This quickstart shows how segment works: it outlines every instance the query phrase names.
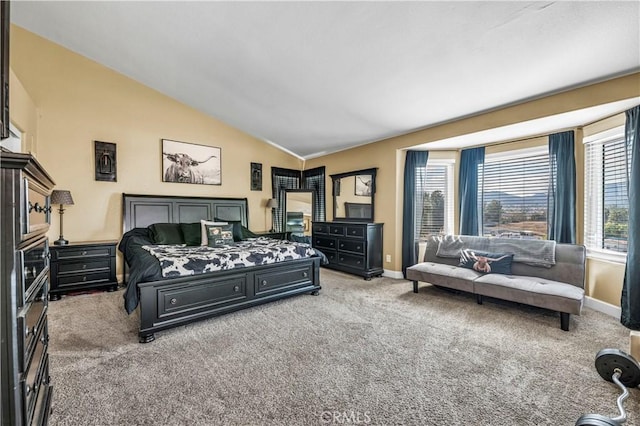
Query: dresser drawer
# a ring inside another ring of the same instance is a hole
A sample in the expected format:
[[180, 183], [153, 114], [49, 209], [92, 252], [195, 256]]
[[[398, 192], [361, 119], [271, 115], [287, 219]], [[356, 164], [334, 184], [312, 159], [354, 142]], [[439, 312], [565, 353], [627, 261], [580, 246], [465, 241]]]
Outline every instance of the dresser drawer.
[[361, 237], [361, 238], [365, 236], [365, 228], [362, 226], [347, 226], [345, 235], [347, 236], [354, 237]]
[[364, 256], [360, 256], [347, 254], [343, 253], [339, 253], [339, 263], [343, 265], [359, 269], [364, 269], [365, 263]]
[[94, 260], [88, 259], [85, 261], [67, 261], [58, 263], [57, 268], [59, 276], [62, 276], [63, 274], [76, 273], [92, 272], [94, 271], [109, 270], [111, 262], [108, 258], [104, 260]]
[[28, 359], [31, 359], [36, 343], [36, 336], [38, 336], [45, 323], [45, 315], [48, 302], [46, 295], [47, 284], [43, 283], [35, 296], [25, 307], [17, 318], [18, 352], [24, 355], [19, 358], [19, 368], [21, 372], [25, 372], [25, 364]]
[[343, 251], [347, 251], [364, 254], [365, 250], [365, 242], [360, 240], [351, 240], [339, 239], [338, 242], [338, 248]]
[[112, 246], [97, 247], [88, 247], [68, 248], [60, 249], [52, 246], [52, 259], [56, 261], [58, 260], [101, 257], [109, 257], [115, 255]]
[[285, 271], [273, 272], [269, 272], [267, 271], [255, 274], [254, 279], [254, 287], [256, 295], [266, 293], [277, 290], [281, 290], [285, 288], [297, 287], [311, 284], [312, 273], [313, 273], [311, 264]]
[[321, 249], [322, 253], [326, 256], [330, 264], [331, 263], [337, 263], [338, 261], [337, 253], [335, 250], [329, 249]]
[[22, 219], [21, 240], [24, 241], [28, 239], [33, 235], [46, 232], [49, 228], [51, 215], [50, 196], [50, 191], [33, 180], [29, 177], [24, 177], [22, 188], [21, 213]]
[[334, 249], [336, 248], [336, 241], [334, 238], [322, 237], [315, 237], [314, 240], [314, 247], [317, 247], [321, 249], [325, 248]]
[[48, 336], [46, 323], [37, 338], [37, 343], [32, 357], [29, 361], [25, 374], [23, 376], [22, 389], [24, 397], [26, 414], [25, 418], [30, 418], [33, 412], [38, 393], [43, 381], [43, 377], [46, 372], [48, 376], [47, 365], [47, 356]]
[[330, 225], [329, 228], [329, 232], [331, 235], [335, 235], [340, 236], [344, 235], [345, 229], [345, 227], [341, 225]]
[[314, 233], [319, 233], [328, 234], [329, 232], [329, 226], [325, 224], [316, 224], [314, 223], [312, 227], [313, 234]]

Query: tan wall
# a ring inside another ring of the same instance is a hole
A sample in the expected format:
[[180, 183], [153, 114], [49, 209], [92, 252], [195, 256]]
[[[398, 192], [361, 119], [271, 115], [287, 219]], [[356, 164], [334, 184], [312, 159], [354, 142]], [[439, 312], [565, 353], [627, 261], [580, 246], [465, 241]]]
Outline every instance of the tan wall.
[[22, 151], [35, 153], [37, 150], [37, 142], [38, 138], [37, 131], [37, 124], [38, 118], [36, 106], [29, 94], [11, 69], [10, 71], [10, 120], [15, 127], [22, 132]]
[[[265, 219], [264, 202], [271, 197], [269, 167], [302, 168], [301, 161], [254, 138], [110, 70], [13, 25], [11, 42], [12, 80], [12, 122], [31, 135], [24, 146], [34, 152], [56, 181], [59, 188], [71, 189], [76, 203], [65, 212], [65, 237], [73, 241], [120, 238], [121, 230], [121, 193], [135, 193], [205, 196], [241, 196], [250, 198], [250, 229], [259, 230], [269, 228], [270, 218]], [[383, 266], [390, 271], [401, 271], [402, 186], [405, 149], [425, 143], [620, 100], [640, 95], [639, 73], [631, 75], [436, 126], [409, 134], [306, 161], [304, 169], [326, 166], [327, 188], [331, 188], [329, 174], [378, 167], [375, 220], [384, 223], [384, 254], [390, 254], [392, 260]], [[162, 183], [160, 142], [164, 138], [222, 147], [222, 186]], [[93, 140], [116, 142], [118, 151], [118, 183], [97, 182], [93, 179]], [[590, 295], [619, 305], [619, 290], [617, 277], [611, 284], [589, 283]], [[251, 161], [264, 163], [263, 191], [249, 191], [250, 180], [249, 165]], [[599, 269], [620, 271], [620, 265], [601, 266], [601, 262], [590, 262], [589, 281], [601, 276]], [[459, 158], [459, 152], [430, 153], [430, 158]], [[333, 205], [329, 189], [327, 195], [327, 219], [332, 220]], [[54, 215], [51, 237], [57, 238], [58, 216]]]
[[[378, 171], [375, 213], [375, 221], [384, 223], [384, 254], [391, 254], [393, 261], [383, 264], [386, 270], [401, 271], [402, 190], [405, 150], [418, 145], [443, 139], [535, 119], [543, 117], [640, 96], [640, 72], [627, 76], [542, 98], [475, 116], [443, 124], [405, 135], [306, 161], [305, 168], [310, 168], [326, 165], [327, 175], [378, 166]], [[617, 272], [607, 285], [598, 285], [598, 290], [589, 291], [589, 295], [619, 305], [619, 297], [622, 283], [618, 278], [625, 265], [614, 264], [609, 267]], [[535, 138], [528, 141], [515, 143], [510, 147], [502, 145], [491, 150], [530, 146], [540, 143], [540, 138]], [[602, 276], [598, 271], [602, 267], [600, 262], [590, 262], [589, 280]], [[581, 170], [578, 174], [578, 202], [583, 203], [583, 176]], [[327, 208], [328, 220], [332, 217], [332, 199], [328, 192]], [[581, 222], [582, 210], [581, 203], [578, 209], [578, 222]], [[595, 289], [595, 283], [587, 282], [587, 289]], [[579, 170], [584, 166], [581, 159], [576, 162]], [[582, 155], [582, 146], [576, 148], [577, 154]], [[331, 180], [327, 178], [327, 188], [331, 188]], [[456, 214], [455, 229], [458, 229], [458, 219]], [[457, 199], [454, 208], [457, 213], [458, 206]], [[582, 224], [578, 226], [581, 238]], [[453, 192], [457, 194], [457, 181]], [[458, 170], [456, 166], [455, 173], [457, 179]], [[575, 129], [581, 135], [581, 129]], [[455, 160], [459, 159], [458, 152]]]
[[[120, 238], [122, 232], [121, 193], [229, 197], [247, 197], [249, 201], [249, 228], [258, 231], [270, 228], [270, 213], [265, 210], [265, 201], [271, 197], [270, 167], [274, 166], [302, 170], [301, 160], [111, 70], [18, 27], [11, 26], [11, 67], [16, 76], [11, 79], [11, 117], [15, 124], [38, 140], [27, 144], [26, 150], [32, 151], [57, 183], [56, 188], [70, 190], [76, 204], [67, 208], [64, 215], [64, 236], [71, 241], [87, 241]], [[221, 147], [222, 185], [199, 185], [162, 182], [161, 142], [162, 138]], [[94, 140], [117, 143], [117, 183], [94, 181]], [[263, 164], [263, 191], [250, 191], [250, 161]], [[59, 215], [54, 213], [49, 238], [55, 241], [59, 228]]]

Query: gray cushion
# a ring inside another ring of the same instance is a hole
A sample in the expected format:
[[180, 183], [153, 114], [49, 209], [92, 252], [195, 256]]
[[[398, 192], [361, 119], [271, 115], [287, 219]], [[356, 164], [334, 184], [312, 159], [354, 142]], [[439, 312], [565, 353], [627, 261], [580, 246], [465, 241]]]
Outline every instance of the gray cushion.
[[481, 274], [473, 270], [451, 265], [442, 264], [430, 262], [425, 262], [407, 268], [406, 275], [407, 279], [425, 282], [435, 285], [469, 292], [473, 292], [473, 280], [481, 275]]
[[496, 274], [487, 274], [476, 279], [474, 283], [490, 284], [496, 286], [507, 287], [528, 292], [541, 294], [558, 296], [578, 300], [582, 300], [584, 296], [584, 289], [568, 284], [542, 278], [527, 276], [520, 276]]

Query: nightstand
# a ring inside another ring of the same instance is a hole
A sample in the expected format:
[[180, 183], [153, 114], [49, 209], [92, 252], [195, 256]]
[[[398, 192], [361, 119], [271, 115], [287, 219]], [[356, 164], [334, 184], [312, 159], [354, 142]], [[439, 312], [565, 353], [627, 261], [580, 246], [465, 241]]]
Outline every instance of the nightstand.
[[50, 300], [59, 300], [61, 296], [66, 293], [96, 289], [105, 289], [111, 291], [117, 290], [118, 286], [116, 275], [116, 249], [117, 241], [97, 241], [93, 242], [76, 242], [62, 246], [50, 245], [51, 256], [50, 271]]

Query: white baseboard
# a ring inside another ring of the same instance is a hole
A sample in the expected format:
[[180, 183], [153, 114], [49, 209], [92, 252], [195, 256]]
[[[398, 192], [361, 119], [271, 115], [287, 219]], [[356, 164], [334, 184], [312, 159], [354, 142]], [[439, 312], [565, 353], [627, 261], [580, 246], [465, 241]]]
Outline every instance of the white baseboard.
[[613, 317], [620, 318], [621, 316], [621, 308], [617, 306], [595, 299], [591, 297], [585, 296], [585, 302], [584, 306], [605, 314], [609, 315]]
[[382, 275], [385, 277], [387, 277], [397, 279], [404, 279], [404, 275], [403, 275], [402, 271], [398, 271], [388, 270], [385, 269]]

